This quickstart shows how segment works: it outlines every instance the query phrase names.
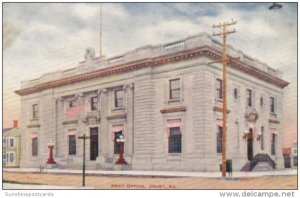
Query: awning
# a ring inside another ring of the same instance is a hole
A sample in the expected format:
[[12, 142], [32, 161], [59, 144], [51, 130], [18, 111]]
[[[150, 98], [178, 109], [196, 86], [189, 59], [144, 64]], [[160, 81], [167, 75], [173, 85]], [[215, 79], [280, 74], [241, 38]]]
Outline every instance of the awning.
[[217, 122], [216, 123], [217, 125], [222, 127], [223, 125], [223, 120], [219, 119], [215, 121]]
[[278, 133], [276, 129], [272, 128], [270, 128], [270, 133], [273, 134], [277, 135]]
[[124, 127], [123, 123], [122, 125], [113, 125], [113, 132], [118, 132], [123, 131]]
[[115, 134], [116, 132], [120, 132], [120, 130], [123, 134], [124, 126], [123, 124], [120, 125], [113, 125], [112, 130], [112, 139], [114, 142]]
[[33, 138], [31, 139], [36, 138], [37, 138], [38, 133], [37, 132], [33, 132], [30, 134], [30, 138]]
[[171, 136], [170, 135], [170, 128], [178, 127], [180, 128], [180, 132], [181, 134], [183, 130], [182, 129], [182, 124], [181, 119], [169, 119], [171, 120], [167, 120], [167, 137]]
[[76, 133], [76, 129], [68, 129], [67, 134], [68, 135], [75, 135]]

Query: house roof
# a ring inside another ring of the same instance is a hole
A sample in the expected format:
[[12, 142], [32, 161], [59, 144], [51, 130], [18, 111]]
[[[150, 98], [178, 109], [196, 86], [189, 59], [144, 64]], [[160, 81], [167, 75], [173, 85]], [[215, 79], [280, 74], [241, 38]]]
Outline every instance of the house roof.
[[3, 134], [4, 133], [12, 129], [13, 128], [4, 128], [3, 130]]
[[3, 136], [4, 138], [9, 137], [13, 137], [21, 135], [21, 130], [18, 128], [10, 128], [10, 129], [5, 131], [5, 133], [3, 133]]

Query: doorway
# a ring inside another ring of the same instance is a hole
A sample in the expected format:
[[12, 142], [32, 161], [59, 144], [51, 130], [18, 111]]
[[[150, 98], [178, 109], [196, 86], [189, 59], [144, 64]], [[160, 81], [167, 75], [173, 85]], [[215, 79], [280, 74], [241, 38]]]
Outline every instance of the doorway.
[[98, 134], [98, 127], [94, 127], [96, 128], [90, 128], [90, 160], [92, 161], [96, 160], [96, 159], [98, 156], [98, 149], [99, 145]]
[[247, 141], [247, 153], [248, 159], [250, 162], [253, 158], [253, 131], [250, 127], [248, 136]]

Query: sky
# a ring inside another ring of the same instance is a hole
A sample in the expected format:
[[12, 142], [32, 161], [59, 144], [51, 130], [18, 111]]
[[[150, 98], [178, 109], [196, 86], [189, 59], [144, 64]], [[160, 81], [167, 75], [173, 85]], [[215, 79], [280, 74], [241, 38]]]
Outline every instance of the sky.
[[[270, 3], [103, 3], [103, 50], [106, 57], [117, 55], [141, 46], [163, 43], [183, 38], [203, 32], [213, 33], [212, 25], [225, 21], [237, 20], [236, 33], [229, 36], [228, 43], [247, 54], [283, 72], [283, 79], [291, 83], [284, 90], [284, 145], [289, 146], [296, 140], [297, 119], [297, 3], [283, 3], [282, 9], [276, 10], [269, 10]], [[20, 89], [20, 81], [37, 78], [47, 72], [67, 69], [75, 66], [82, 60], [86, 47], [93, 47], [98, 55], [100, 43], [99, 35], [100, 13], [99, 4], [95, 3], [3, 3], [3, 128], [12, 127], [12, 119], [19, 119], [20, 109], [20, 97], [14, 91]]]

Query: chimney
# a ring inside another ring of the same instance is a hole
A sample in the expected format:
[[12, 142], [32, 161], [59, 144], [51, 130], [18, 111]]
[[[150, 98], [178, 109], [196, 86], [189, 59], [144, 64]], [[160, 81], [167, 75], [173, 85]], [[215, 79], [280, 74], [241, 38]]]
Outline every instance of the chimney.
[[18, 128], [18, 120], [13, 120], [13, 128]]

